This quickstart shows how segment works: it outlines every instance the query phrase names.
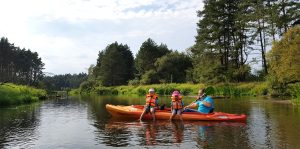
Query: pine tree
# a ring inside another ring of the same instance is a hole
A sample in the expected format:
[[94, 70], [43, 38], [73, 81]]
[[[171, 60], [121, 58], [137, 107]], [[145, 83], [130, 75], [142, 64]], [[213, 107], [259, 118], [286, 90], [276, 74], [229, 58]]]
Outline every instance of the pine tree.
[[127, 84], [129, 80], [133, 78], [134, 66], [134, 60], [131, 52], [128, 46], [126, 45], [119, 44], [116, 42], [107, 46], [105, 50], [99, 53], [99, 58], [98, 56], [97, 64], [94, 70], [94, 73], [98, 75], [97, 76], [101, 82], [102, 85], [107, 86], [123, 85]]
[[162, 44], [158, 46], [153, 40], [149, 38], [142, 44], [136, 56], [135, 63], [136, 68], [139, 74], [139, 76], [142, 76], [147, 71], [154, 68], [154, 64], [157, 59], [170, 52], [166, 45]]

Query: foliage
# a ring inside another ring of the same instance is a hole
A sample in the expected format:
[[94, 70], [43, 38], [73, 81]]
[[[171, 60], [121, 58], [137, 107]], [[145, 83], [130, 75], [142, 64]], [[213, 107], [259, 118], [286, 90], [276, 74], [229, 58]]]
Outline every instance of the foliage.
[[192, 67], [192, 63], [191, 58], [184, 54], [176, 51], [175, 52], [171, 52], [157, 59], [155, 63], [153, 68], [147, 71], [142, 75], [140, 83], [143, 84], [147, 84], [166, 83], [170, 83], [174, 82], [177, 83], [181, 83], [186, 82], [187, 73], [186, 71]]
[[52, 91], [57, 90], [55, 91], [62, 90], [78, 88], [82, 82], [86, 81], [88, 76], [84, 73], [80, 73], [78, 74], [68, 74], [49, 76], [45, 76], [39, 83], [39, 87], [40, 87], [47, 90], [48, 91]]
[[248, 52], [248, 45], [251, 43], [246, 40], [248, 37], [246, 32], [247, 24], [247, 20], [243, 20], [248, 17], [242, 16], [248, 13], [244, 5], [241, 5], [242, 1], [227, 1], [223, 0], [217, 1], [213, 0], [209, 0], [204, 2], [204, 10], [198, 12], [198, 16], [201, 18], [198, 24], [198, 34], [196, 37], [196, 43], [191, 51], [194, 57], [194, 74], [197, 79], [196, 82], [215, 82], [238, 81], [244, 81], [249, 72], [246, 68], [248, 68], [245, 63], [246, 63]]
[[141, 46], [136, 56], [135, 63], [136, 68], [140, 76], [144, 75], [145, 73], [151, 69], [154, 69], [154, 64], [157, 59], [165, 55], [170, 52], [166, 45], [162, 44], [158, 46], [152, 39], [148, 38]]
[[94, 91], [95, 87], [96, 85], [97, 87], [97, 85], [96, 81], [92, 80], [87, 80], [89, 81], [85, 81], [80, 84], [80, 89], [79, 87], [80, 91], [81, 92], [90, 93]]
[[2, 37], [0, 41], [0, 82], [11, 82], [21, 84], [31, 85], [35, 85], [35, 87], [42, 78], [43, 74], [42, 70], [44, 69], [44, 64], [39, 56], [37, 52], [31, 52], [30, 50], [26, 50], [25, 48], [21, 49], [18, 47], [14, 46], [14, 44], [9, 43], [8, 39], [3, 37]]
[[126, 45], [119, 44], [116, 42], [107, 46], [105, 50], [100, 52], [99, 51], [99, 55], [95, 69], [93, 70], [93, 74], [97, 76], [94, 77], [101, 82], [103, 86], [108, 86], [123, 85], [127, 84], [129, 80], [133, 78], [134, 68], [134, 59], [132, 54], [128, 46]]
[[186, 78], [187, 74], [186, 75], [186, 70], [192, 67], [192, 62], [190, 58], [186, 55], [182, 53], [176, 51], [167, 54], [165, 55], [160, 58], [159, 57], [155, 63], [155, 67], [159, 76], [160, 82], [163, 83], [171, 83], [173, 82], [178, 83], [182, 83], [186, 82]]
[[205, 82], [209, 83], [222, 82], [243, 82], [253, 78], [250, 73], [250, 67], [248, 57], [250, 53], [259, 52], [261, 56], [255, 57], [255, 59], [261, 61], [264, 75], [268, 73], [268, 65], [266, 59], [267, 46], [271, 43], [270, 41], [282, 36], [282, 33], [287, 31], [288, 27], [300, 17], [300, 3], [291, 0], [283, 1], [276, 0], [272, 1], [259, 0], [257, 1], [243, 0], [229, 1], [223, 0], [204, 0], [204, 9], [197, 12], [200, 19], [197, 24], [198, 28], [197, 29], [196, 44], [190, 49], [193, 60], [193, 82]]
[[0, 84], [0, 106], [4, 106], [22, 104], [29, 103], [37, 101], [40, 99], [41, 99], [45, 98], [46, 94], [46, 91], [44, 90], [38, 89], [31, 87], [19, 85], [15, 85], [11, 83]]
[[154, 84], [159, 82], [159, 77], [157, 73], [154, 69], [149, 69], [151, 70], [146, 71], [144, 75], [142, 75], [142, 77], [140, 81], [141, 84]]
[[293, 97], [292, 102], [296, 105], [300, 105], [300, 83], [296, 83], [294, 84], [290, 84], [288, 87], [288, 92], [290, 92], [290, 93]]
[[251, 83], [237, 83], [208, 85], [202, 84], [181, 84], [177, 83], [163, 84], [140, 85], [138, 86], [121, 86], [107, 87], [99, 86], [92, 88], [89, 90], [80, 90], [79, 94], [80, 93], [84, 94], [85, 93], [94, 93], [102, 95], [127, 95], [136, 94], [141, 96], [146, 94], [150, 88], [154, 88], [157, 94], [162, 95], [171, 95], [174, 90], [178, 90], [181, 94], [186, 95], [197, 95], [199, 88], [207, 88], [207, 94], [213, 96], [263, 96], [269, 94], [268, 85], [265, 83], [253, 82]]
[[132, 86], [139, 85], [140, 84], [140, 80], [136, 78], [132, 80], [129, 80], [128, 85], [134, 85]]
[[272, 49], [268, 54], [268, 59], [270, 67], [269, 81], [273, 89], [279, 91], [280, 94], [284, 94], [288, 84], [297, 83], [295, 82], [300, 82], [300, 42], [299, 44], [300, 38], [300, 27], [299, 25], [292, 28], [290, 28], [280, 41], [276, 42], [274, 42]]

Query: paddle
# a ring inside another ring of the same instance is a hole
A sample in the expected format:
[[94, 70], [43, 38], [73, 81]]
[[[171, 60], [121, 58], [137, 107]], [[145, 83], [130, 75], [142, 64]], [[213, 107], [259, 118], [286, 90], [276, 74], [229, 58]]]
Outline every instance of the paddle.
[[[205, 96], [205, 93], [200, 96], [198, 96], [198, 98], [194, 101], [188, 105], [186, 106], [185, 107], [192, 105], [193, 104], [199, 100], [203, 99], [201, 98]], [[184, 109], [182, 112], [183, 113], [185, 109], [184, 107]]]
[[195, 101], [192, 102], [188, 105], [184, 107], [186, 107], [191, 105], [201, 99], [199, 96]]

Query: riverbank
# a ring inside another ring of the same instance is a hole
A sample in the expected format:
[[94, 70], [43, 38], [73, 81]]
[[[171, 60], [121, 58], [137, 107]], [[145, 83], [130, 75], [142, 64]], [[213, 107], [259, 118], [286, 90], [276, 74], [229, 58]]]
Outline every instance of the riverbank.
[[134, 94], [139, 95], [145, 95], [148, 91], [149, 88], [154, 88], [157, 94], [162, 95], [170, 95], [174, 90], [178, 90], [184, 95], [197, 95], [199, 88], [207, 88], [208, 94], [216, 96], [254, 96], [267, 95], [269, 92], [268, 87], [266, 83], [256, 82], [249, 83], [237, 83], [217, 84], [213, 85], [199, 84], [187, 84], [189, 83], [181, 84], [174, 83], [170, 84], [156, 84], [150, 85], [128, 86], [115, 86], [111, 87], [95, 86], [90, 86], [87, 88], [81, 87], [78, 89], [70, 91], [73, 94], [88, 94], [109, 95], [130, 95]]
[[[245, 96], [264, 96], [268, 97], [269, 96], [276, 97], [283, 96], [277, 91], [271, 90], [267, 82], [248, 82], [246, 83], [223, 83], [210, 85], [208, 84], [190, 84], [186, 83], [182, 84], [175, 83], [167, 84], [140, 85], [134, 86], [117, 86], [109, 87], [90, 85], [85, 85], [71, 91], [70, 94], [86, 94], [109, 95], [137, 95], [142, 96], [147, 93], [149, 88], [154, 88], [157, 94], [162, 95], [171, 95], [172, 91], [178, 90], [184, 95], [192, 96], [196, 96], [199, 88], [207, 88], [207, 94], [217, 97]], [[284, 97], [292, 98], [292, 103], [296, 105], [300, 105], [300, 84], [289, 85], [284, 95]]]
[[0, 106], [4, 106], [15, 105], [25, 104], [35, 102], [45, 98], [47, 93], [46, 92], [46, 91], [41, 89], [37, 89], [32, 87], [20, 85], [16, 85], [11, 83], [4, 83], [0, 85]]

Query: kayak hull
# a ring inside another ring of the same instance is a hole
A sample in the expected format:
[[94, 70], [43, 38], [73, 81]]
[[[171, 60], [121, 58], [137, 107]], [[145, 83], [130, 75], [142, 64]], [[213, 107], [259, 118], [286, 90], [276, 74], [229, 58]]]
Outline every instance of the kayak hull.
[[[243, 114], [232, 114], [220, 112], [216, 112], [209, 114], [204, 114], [197, 112], [184, 112], [182, 115], [183, 120], [196, 121], [220, 121], [241, 122], [246, 122], [247, 115]], [[129, 106], [113, 105], [107, 104], [106, 107], [107, 110], [113, 117], [123, 119], [139, 119], [139, 118], [143, 111], [143, 106]], [[155, 115], [156, 119], [160, 119], [165, 120], [169, 119], [171, 115], [171, 113], [170, 109], [165, 109], [167, 110], [156, 110]], [[149, 114], [144, 114], [146, 115], [142, 118], [145, 119], [152, 119], [152, 116]], [[179, 119], [179, 117], [175, 115], [174, 119]]]

